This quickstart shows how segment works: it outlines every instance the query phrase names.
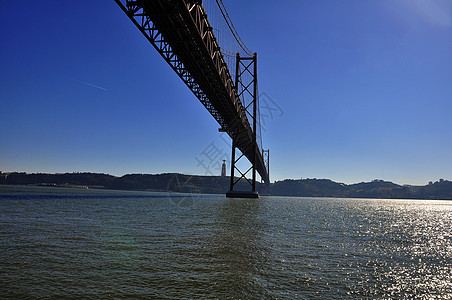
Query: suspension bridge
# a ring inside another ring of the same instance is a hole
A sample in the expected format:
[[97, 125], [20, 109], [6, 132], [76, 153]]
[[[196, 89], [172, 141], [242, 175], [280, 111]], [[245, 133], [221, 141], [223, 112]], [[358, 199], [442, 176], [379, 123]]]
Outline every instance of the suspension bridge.
[[[257, 64], [257, 53], [250, 51], [243, 42], [234, 26], [224, 5], [221, 0], [114, 0], [145, 37], [215, 119], [220, 126], [219, 131], [227, 133], [232, 141], [230, 189], [226, 196], [231, 197], [246, 197], [257, 198], [256, 183], [256, 171], [260, 176], [262, 181], [269, 187], [269, 150], [263, 150], [260, 119]], [[250, 191], [235, 191], [235, 185], [242, 180], [246, 180], [250, 185]], [[248, 164], [245, 168], [238, 162], [244, 159], [248, 160]]]

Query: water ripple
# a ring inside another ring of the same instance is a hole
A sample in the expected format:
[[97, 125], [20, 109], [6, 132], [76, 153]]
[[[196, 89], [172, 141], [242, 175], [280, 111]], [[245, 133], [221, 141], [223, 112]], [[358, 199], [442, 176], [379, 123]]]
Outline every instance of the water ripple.
[[258, 200], [228, 199], [218, 196], [197, 197], [195, 205], [181, 207], [164, 194], [141, 192], [91, 191], [45, 188], [0, 188], [0, 298], [70, 298], [247, 299], [414, 299], [452, 299], [452, 201], [427, 201], [264, 197]]

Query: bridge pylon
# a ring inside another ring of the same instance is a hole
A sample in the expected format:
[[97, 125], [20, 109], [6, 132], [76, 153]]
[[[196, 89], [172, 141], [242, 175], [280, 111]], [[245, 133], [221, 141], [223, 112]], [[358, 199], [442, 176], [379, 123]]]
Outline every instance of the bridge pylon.
[[265, 183], [267, 197], [268, 196], [270, 195], [270, 177], [269, 179], [270, 169], [269, 163], [270, 159], [270, 151], [271, 150], [267, 149], [268, 150], [262, 149], [262, 155], [266, 169], [267, 169], [267, 174], [268, 176], [266, 180], [265, 181], [262, 177], [262, 183]]
[[[242, 137], [248, 134], [244, 132], [234, 131], [232, 137], [231, 173], [230, 182], [230, 189], [225, 196], [232, 198], [258, 198], [259, 195], [256, 189], [256, 173], [257, 153], [260, 151], [257, 143], [257, 131], [258, 115], [257, 110], [258, 106], [257, 75], [257, 52], [251, 57], [241, 57], [239, 53], [236, 54], [236, 70], [235, 85], [237, 93], [239, 99], [243, 99], [246, 113], [246, 116], [250, 118], [252, 125], [252, 142], [249, 146], [253, 154], [250, 160], [251, 166], [246, 170], [240, 170], [237, 164], [244, 156], [243, 151], [236, 159], [236, 151], [238, 142]], [[238, 191], [234, 190], [237, 184], [243, 180], [250, 183], [251, 191]], [[251, 179], [246, 177], [251, 171]], [[239, 174], [238, 178], [235, 177], [236, 170]], [[251, 100], [246, 102], [246, 98]]]

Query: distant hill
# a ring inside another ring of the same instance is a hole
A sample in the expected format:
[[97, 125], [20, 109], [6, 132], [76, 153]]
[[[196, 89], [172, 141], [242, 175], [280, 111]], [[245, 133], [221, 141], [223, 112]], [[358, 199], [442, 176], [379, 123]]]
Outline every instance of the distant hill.
[[327, 179], [304, 179], [296, 180], [286, 179], [288, 180], [278, 181], [272, 184], [271, 189], [271, 195], [297, 196], [312, 197], [331, 197], [354, 198], [379, 198], [384, 199], [388, 198], [409, 199], [437, 199], [452, 200], [452, 181], [443, 180], [424, 186], [402, 186], [391, 182], [380, 180], [375, 180], [371, 182], [364, 182], [348, 185], [341, 183], [337, 183]]
[[[154, 175], [148, 174], [129, 174], [119, 177], [106, 174], [90, 173], [71, 173], [57, 174], [35, 173], [31, 174], [14, 172], [0, 175], [0, 184], [19, 185], [31, 185], [56, 186], [94, 188], [100, 188], [118, 190], [136, 190], [159, 191], [184, 192], [220, 194], [228, 192], [230, 180], [229, 177], [211, 176], [194, 176], [174, 173], [158, 174]], [[246, 182], [239, 182], [237, 188], [247, 189]]]
[[271, 185], [271, 195], [290, 196], [298, 196], [321, 197], [342, 197], [347, 189], [347, 187], [345, 184], [337, 183], [327, 179], [301, 179], [299, 180], [287, 179], [283, 181], [277, 181]]
[[[0, 174], [0, 184], [19, 185], [34, 185], [100, 188], [118, 190], [134, 190], [163, 191], [193, 193], [224, 194], [229, 190], [230, 177], [210, 176], [194, 176], [174, 173], [158, 174], [129, 174], [119, 177], [107, 174], [91, 173], [71, 173], [57, 174], [35, 173], [31, 174], [14, 172]], [[442, 180], [423, 186], [403, 186], [387, 181], [377, 180], [348, 185], [332, 181], [328, 179], [287, 179], [282, 181], [277, 181], [271, 185], [271, 194], [278, 196], [315, 197], [369, 198], [429, 199], [437, 199], [452, 200], [452, 181]], [[246, 181], [242, 180], [237, 187], [237, 190], [248, 190], [249, 186]], [[261, 194], [265, 194], [265, 186], [258, 183], [257, 187]]]

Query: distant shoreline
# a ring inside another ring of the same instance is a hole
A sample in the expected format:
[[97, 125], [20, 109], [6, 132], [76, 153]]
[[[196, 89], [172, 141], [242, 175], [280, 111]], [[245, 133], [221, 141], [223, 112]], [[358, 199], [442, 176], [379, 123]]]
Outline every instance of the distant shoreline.
[[[189, 175], [175, 173], [153, 174], [129, 174], [119, 177], [107, 174], [93, 173], [65, 173], [51, 174], [47, 173], [1, 172], [0, 177], [0, 184], [7, 185], [27, 185], [85, 189], [98, 189], [144, 191], [176, 192], [187, 193], [225, 194], [229, 188], [229, 177]], [[352, 198], [397, 199], [448, 200], [452, 200], [452, 181], [440, 179], [439, 181], [423, 186], [399, 185], [391, 182], [380, 180], [350, 184], [339, 183], [326, 179], [287, 179], [272, 183], [270, 187], [271, 195], [276, 196], [316, 197]], [[248, 190], [249, 186], [244, 182], [239, 182], [237, 190]], [[258, 183], [257, 188], [263, 196], [265, 192], [265, 185]]]

